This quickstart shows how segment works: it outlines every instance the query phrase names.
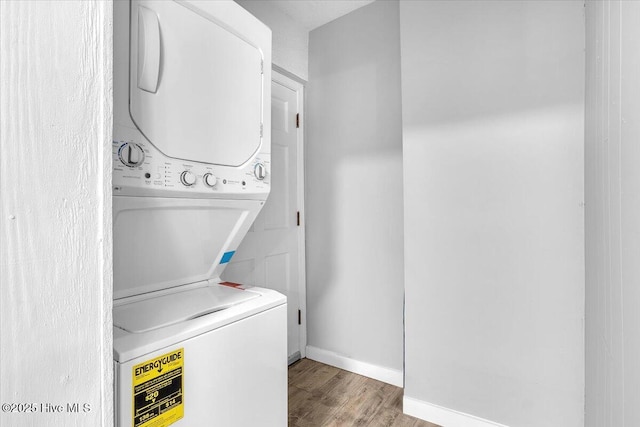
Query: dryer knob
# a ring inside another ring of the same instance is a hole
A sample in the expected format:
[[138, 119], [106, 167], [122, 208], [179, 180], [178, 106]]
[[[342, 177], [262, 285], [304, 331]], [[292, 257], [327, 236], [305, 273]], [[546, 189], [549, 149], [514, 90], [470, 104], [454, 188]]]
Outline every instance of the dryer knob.
[[137, 144], [129, 142], [130, 143], [125, 143], [119, 148], [118, 152], [118, 156], [120, 160], [124, 165], [132, 168], [140, 166], [144, 161], [145, 157], [143, 149]]
[[254, 168], [254, 172], [255, 176], [258, 180], [263, 180], [266, 176], [267, 172], [266, 170], [266, 166], [262, 163], [257, 163]]
[[212, 174], [211, 173], [207, 173], [203, 176], [203, 180], [205, 184], [209, 187], [213, 187], [215, 186], [217, 182], [217, 178]]
[[196, 175], [189, 171], [185, 171], [181, 173], [180, 179], [181, 183], [186, 186], [191, 186], [195, 184], [196, 180]]

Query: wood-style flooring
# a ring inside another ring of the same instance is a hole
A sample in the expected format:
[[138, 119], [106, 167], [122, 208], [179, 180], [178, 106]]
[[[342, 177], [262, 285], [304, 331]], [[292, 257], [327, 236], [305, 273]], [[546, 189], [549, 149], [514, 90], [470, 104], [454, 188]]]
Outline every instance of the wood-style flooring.
[[288, 421], [289, 427], [336, 427], [359, 426], [392, 427], [439, 427], [433, 424], [402, 414], [403, 389], [308, 359], [303, 359], [289, 366], [288, 397], [289, 412]]

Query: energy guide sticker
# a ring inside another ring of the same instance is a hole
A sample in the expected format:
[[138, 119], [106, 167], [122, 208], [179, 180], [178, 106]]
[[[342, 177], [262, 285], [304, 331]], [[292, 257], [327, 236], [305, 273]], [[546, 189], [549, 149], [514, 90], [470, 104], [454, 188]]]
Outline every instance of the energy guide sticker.
[[184, 409], [183, 394], [183, 374], [184, 348], [177, 350], [144, 362], [133, 367], [133, 427], [166, 427], [183, 418]]

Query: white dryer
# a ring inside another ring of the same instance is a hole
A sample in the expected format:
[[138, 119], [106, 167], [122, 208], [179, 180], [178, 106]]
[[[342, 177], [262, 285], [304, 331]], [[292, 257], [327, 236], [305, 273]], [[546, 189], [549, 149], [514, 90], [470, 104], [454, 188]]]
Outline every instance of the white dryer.
[[115, 0], [114, 5], [114, 93], [113, 202], [115, 424], [120, 427], [285, 426], [287, 422], [286, 298], [275, 291], [220, 283], [220, 275], [265, 202], [270, 188], [270, 127], [271, 31], [233, 1]]

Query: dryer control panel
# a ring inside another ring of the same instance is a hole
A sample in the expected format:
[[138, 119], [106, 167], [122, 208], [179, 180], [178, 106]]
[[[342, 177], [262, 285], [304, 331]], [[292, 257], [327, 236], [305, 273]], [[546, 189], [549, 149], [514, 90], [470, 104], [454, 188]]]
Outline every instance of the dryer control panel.
[[253, 159], [238, 167], [234, 167], [194, 162], [167, 157], [146, 140], [139, 131], [116, 125], [112, 149], [113, 157], [113, 195], [176, 197], [196, 197], [238, 199], [250, 198], [260, 200], [262, 195], [266, 198], [269, 192], [270, 182], [270, 155], [259, 152]]

